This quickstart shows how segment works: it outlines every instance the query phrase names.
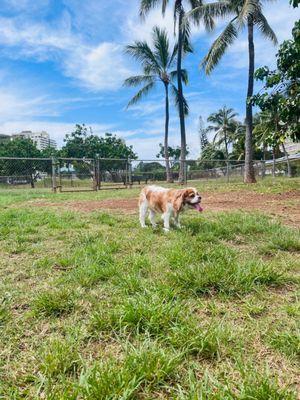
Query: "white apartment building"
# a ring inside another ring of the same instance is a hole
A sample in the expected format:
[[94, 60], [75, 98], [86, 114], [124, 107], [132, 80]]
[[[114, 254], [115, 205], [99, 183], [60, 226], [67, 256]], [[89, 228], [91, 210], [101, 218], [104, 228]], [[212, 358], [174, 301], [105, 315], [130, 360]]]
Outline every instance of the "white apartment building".
[[0, 143], [2, 142], [6, 142], [10, 140], [11, 137], [10, 136], [6, 134], [1, 134], [0, 132]]
[[285, 141], [285, 147], [288, 154], [291, 155], [295, 154], [300, 153], [300, 142]]
[[12, 139], [20, 137], [23, 138], [28, 138], [32, 140], [36, 145], [39, 150], [42, 150], [46, 148], [51, 147], [56, 148], [57, 146], [56, 141], [50, 138], [49, 134], [45, 131], [38, 132], [26, 131], [22, 131], [21, 133], [15, 134], [12, 135]]

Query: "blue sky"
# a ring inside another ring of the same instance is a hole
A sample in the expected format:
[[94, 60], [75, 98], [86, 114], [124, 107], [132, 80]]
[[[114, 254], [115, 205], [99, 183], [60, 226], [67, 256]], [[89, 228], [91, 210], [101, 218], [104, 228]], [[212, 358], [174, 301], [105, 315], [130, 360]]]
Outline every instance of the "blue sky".
[[[121, 86], [125, 78], [139, 72], [139, 66], [123, 53], [124, 46], [136, 40], [150, 40], [152, 26], [157, 25], [167, 28], [173, 41], [173, 24], [171, 8], [163, 19], [160, 14], [160, 9], [154, 10], [143, 23], [138, 16], [138, 0], [35, 0], [0, 0], [0, 133], [14, 133], [24, 129], [47, 130], [60, 146], [65, 134], [71, 132], [76, 123], [83, 123], [92, 127], [95, 133], [101, 135], [105, 132], [113, 132], [123, 137], [128, 144], [132, 144], [141, 158], [152, 158], [157, 154], [158, 144], [163, 141], [164, 113], [163, 90], [157, 89], [138, 105], [126, 111], [126, 105], [135, 91]], [[190, 107], [190, 114], [187, 120], [187, 139], [191, 157], [197, 157], [199, 153], [198, 123], [199, 115], [204, 118], [224, 105], [234, 108], [243, 119], [247, 72], [247, 40], [243, 34], [222, 60], [220, 65], [209, 78], [199, 68], [199, 63], [225, 22], [219, 21], [215, 33], [207, 34], [201, 27], [192, 29], [192, 39], [195, 52], [187, 57], [184, 63], [190, 74], [190, 82], [185, 91]], [[290, 37], [294, 22], [299, 16], [299, 11], [289, 7], [288, 0], [278, 0], [274, 2], [266, 2], [264, 11], [280, 42]], [[277, 49], [255, 32], [256, 66], [273, 65]], [[172, 106], [170, 125], [170, 145], [180, 145], [178, 116]]]

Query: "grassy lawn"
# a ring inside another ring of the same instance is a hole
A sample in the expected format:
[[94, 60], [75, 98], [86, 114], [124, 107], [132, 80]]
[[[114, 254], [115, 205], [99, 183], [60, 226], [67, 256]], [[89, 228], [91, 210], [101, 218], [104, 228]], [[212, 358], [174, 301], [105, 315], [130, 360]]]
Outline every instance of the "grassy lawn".
[[[167, 235], [160, 229], [140, 229], [136, 216], [104, 211], [81, 213], [58, 207], [34, 207], [34, 201], [60, 202], [82, 200], [118, 199], [136, 197], [139, 189], [55, 195], [47, 191], [7, 190], [0, 193], [0, 399], [112, 399], [263, 400], [296, 399], [299, 388], [300, 320], [299, 282], [300, 260], [300, 239], [299, 230], [283, 225], [275, 219], [257, 212], [241, 212], [237, 211], [199, 214], [189, 210], [184, 216], [181, 230], [173, 230]], [[206, 191], [252, 190], [261, 193], [279, 193], [300, 187], [300, 179], [279, 179], [260, 182], [254, 186], [213, 182], [202, 183], [198, 187]]]

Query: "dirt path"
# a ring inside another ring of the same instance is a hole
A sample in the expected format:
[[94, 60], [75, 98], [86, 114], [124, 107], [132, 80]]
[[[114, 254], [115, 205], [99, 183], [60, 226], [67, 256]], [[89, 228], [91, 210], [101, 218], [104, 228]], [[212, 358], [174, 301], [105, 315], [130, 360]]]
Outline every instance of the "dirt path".
[[[271, 215], [281, 217], [284, 223], [300, 228], [300, 191], [294, 190], [278, 194], [263, 194], [247, 191], [235, 191], [229, 192], [203, 193], [203, 200], [202, 202], [204, 210], [216, 212], [221, 211], [247, 210], [248, 211], [255, 210], [262, 211]], [[82, 212], [89, 212], [102, 209], [103, 210], [116, 211], [128, 214], [137, 214], [137, 198], [131, 199], [120, 199], [76, 201], [69, 201], [62, 203], [53, 203], [38, 201], [33, 202], [35, 206], [40, 206], [61, 207]]]

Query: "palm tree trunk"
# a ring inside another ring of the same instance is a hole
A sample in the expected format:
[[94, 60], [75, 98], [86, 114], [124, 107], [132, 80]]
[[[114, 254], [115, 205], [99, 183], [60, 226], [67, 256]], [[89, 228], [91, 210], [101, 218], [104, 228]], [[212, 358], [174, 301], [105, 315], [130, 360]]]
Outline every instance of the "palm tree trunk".
[[244, 183], [256, 183], [253, 161], [253, 125], [252, 106], [249, 101], [253, 94], [254, 78], [254, 59], [255, 55], [254, 51], [253, 30], [253, 17], [249, 15], [247, 24], [248, 26], [248, 39], [249, 61], [248, 86], [247, 94], [246, 109], [246, 120], [245, 122], [246, 126], [245, 149], [245, 166]]
[[178, 92], [179, 112], [180, 124], [181, 142], [180, 167], [179, 178], [179, 182], [184, 183], [185, 177], [185, 171], [186, 149], [186, 143], [185, 120], [183, 99], [183, 92], [181, 72], [182, 66], [183, 37], [184, 33], [183, 32], [182, 23], [184, 12], [180, 3], [180, 8], [178, 26], [178, 43], [177, 66], [177, 76]]
[[287, 153], [284, 143], [282, 143], [282, 147], [286, 158], [287, 163], [288, 175], [289, 179], [292, 175], [291, 170], [291, 166], [288, 153]]
[[169, 157], [168, 146], [168, 142], [169, 122], [169, 98], [168, 87], [168, 83], [164, 83], [165, 87], [165, 127], [164, 146], [164, 150], [166, 166], [166, 179], [168, 183], [172, 183], [173, 182], [173, 178], [172, 173], [170, 167]]
[[33, 174], [30, 174], [30, 182], [31, 188], [35, 188], [34, 178]]

